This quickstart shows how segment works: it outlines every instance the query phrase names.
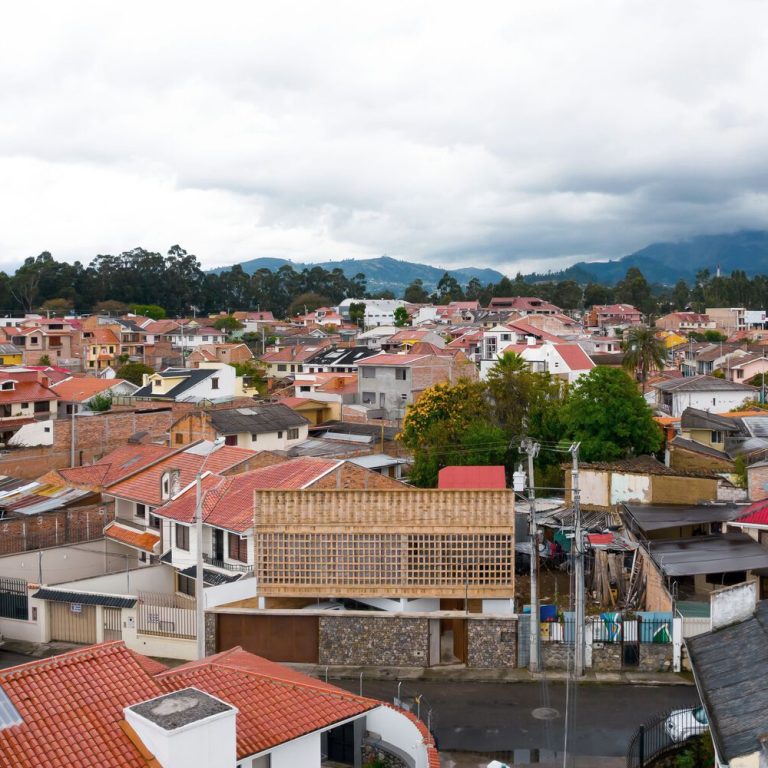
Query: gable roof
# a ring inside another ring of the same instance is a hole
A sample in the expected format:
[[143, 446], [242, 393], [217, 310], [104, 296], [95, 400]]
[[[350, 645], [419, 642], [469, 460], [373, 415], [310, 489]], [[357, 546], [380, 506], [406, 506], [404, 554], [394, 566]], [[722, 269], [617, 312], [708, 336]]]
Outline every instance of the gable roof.
[[376, 355], [376, 351], [364, 346], [356, 346], [345, 348], [334, 347], [324, 349], [312, 356], [306, 361], [309, 365], [338, 366], [353, 366], [358, 364], [360, 360]]
[[754, 615], [746, 620], [685, 640], [695, 675], [696, 683], [709, 719], [711, 733], [720, 757], [729, 763], [737, 757], [760, 751], [758, 737], [768, 729], [768, 631], [768, 603], [764, 601], [757, 604]]
[[166, 399], [172, 399], [177, 397], [206, 379], [217, 374], [220, 370], [205, 368], [196, 368], [194, 369], [167, 369], [152, 375], [154, 376], [158, 375], [163, 378], [182, 378], [180, 382], [164, 393], [154, 391], [151, 377], [149, 383], [137, 390], [134, 394], [137, 397], [152, 397]]
[[595, 367], [595, 363], [578, 344], [560, 344], [554, 345], [556, 353], [559, 355], [571, 371], [589, 370]]
[[217, 448], [206, 454], [194, 445], [149, 466], [126, 479], [110, 485], [106, 489], [106, 493], [113, 496], [129, 499], [154, 506], [160, 506], [163, 502], [161, 495], [161, 478], [164, 473], [174, 469], [180, 470], [180, 487], [184, 488], [194, 481], [197, 472], [205, 465], [205, 470], [214, 474], [221, 473], [232, 469], [256, 455], [257, 452], [226, 445]]
[[248, 654], [239, 647], [229, 651], [161, 673], [154, 678], [165, 689], [178, 690], [192, 686], [212, 694], [238, 708], [237, 725], [237, 755], [238, 759], [272, 748], [283, 743], [378, 707], [380, 702], [360, 697], [295, 672], [289, 673], [278, 665]]
[[757, 388], [725, 379], [704, 375], [678, 378], [656, 382], [651, 385], [656, 389], [665, 392], [717, 391], [733, 391], [756, 392]]
[[[228, 477], [208, 475], [201, 481], [204, 495], [203, 512], [204, 521], [209, 525], [243, 533], [254, 526], [254, 491], [259, 490], [282, 489], [302, 489], [311, 485], [333, 470], [342, 465], [343, 461], [308, 457], [302, 457]], [[196, 491], [193, 486], [176, 498], [153, 512], [157, 516], [190, 524], [195, 520], [196, 500]]]
[[212, 425], [222, 435], [244, 433], [258, 434], [269, 433], [290, 428], [303, 426], [309, 423], [306, 419], [286, 405], [281, 403], [272, 403], [240, 408], [217, 409], [209, 412]]
[[131, 383], [119, 378], [111, 379], [103, 379], [92, 377], [71, 377], [51, 385], [51, 389], [64, 401], [81, 403], [89, 401], [94, 396], [108, 391], [121, 384], [126, 384], [134, 390], [138, 388]]

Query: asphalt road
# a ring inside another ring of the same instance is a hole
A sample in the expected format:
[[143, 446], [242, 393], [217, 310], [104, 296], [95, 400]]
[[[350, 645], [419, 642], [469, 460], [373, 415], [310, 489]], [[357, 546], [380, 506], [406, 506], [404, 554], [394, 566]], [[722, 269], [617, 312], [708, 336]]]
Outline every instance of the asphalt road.
[[18, 665], [34, 660], [31, 657], [0, 649], [0, 669]]
[[[550, 758], [564, 749], [566, 686], [562, 683], [531, 683], [509, 684], [480, 683], [404, 682], [401, 693], [406, 702], [417, 694], [422, 694], [421, 717], [426, 722], [428, 717], [441, 752], [475, 752], [509, 762], [536, 762]], [[570, 687], [568, 754], [602, 757], [625, 756], [629, 739], [642, 722], [652, 716], [672, 708], [688, 706], [697, 702], [696, 688], [689, 686], [652, 686], [587, 683]], [[386, 681], [363, 681], [363, 695], [391, 701], [397, 693], [397, 683]], [[342, 680], [333, 683], [358, 694], [359, 681]], [[541, 709], [556, 710], [556, 712], [534, 712]], [[554, 719], [540, 719], [547, 714]]]

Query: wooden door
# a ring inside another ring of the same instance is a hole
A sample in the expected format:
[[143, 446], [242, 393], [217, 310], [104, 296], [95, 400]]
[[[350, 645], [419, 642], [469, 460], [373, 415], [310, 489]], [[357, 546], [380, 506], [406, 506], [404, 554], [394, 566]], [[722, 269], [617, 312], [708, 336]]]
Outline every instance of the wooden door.
[[239, 645], [250, 652], [274, 661], [302, 663], [318, 663], [318, 636], [319, 620], [317, 616], [275, 615], [231, 614], [217, 614], [216, 649], [217, 653]]

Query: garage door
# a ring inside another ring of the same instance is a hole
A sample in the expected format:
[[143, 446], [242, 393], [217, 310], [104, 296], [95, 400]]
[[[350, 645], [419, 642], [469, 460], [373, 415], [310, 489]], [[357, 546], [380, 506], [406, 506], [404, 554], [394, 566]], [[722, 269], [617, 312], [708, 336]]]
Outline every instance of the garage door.
[[304, 663], [318, 663], [318, 616], [292, 616], [237, 614], [217, 614], [217, 653], [239, 645], [250, 652], [274, 661]]
[[77, 603], [55, 602], [49, 601], [51, 629], [51, 639], [57, 641], [76, 643], [92, 644], [96, 642], [96, 607], [92, 605], [86, 605]]

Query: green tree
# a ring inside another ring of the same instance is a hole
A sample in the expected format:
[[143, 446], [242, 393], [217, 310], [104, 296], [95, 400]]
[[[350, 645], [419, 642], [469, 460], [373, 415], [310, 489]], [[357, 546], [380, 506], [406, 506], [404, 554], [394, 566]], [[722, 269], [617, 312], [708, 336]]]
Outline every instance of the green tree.
[[50, 358], [48, 354], [44, 354], [39, 358], [38, 365], [45, 366], [50, 366], [51, 362]]
[[423, 286], [423, 281], [417, 277], [413, 282], [406, 287], [403, 297], [406, 302], [420, 304], [426, 303], [429, 301], [429, 297]]
[[48, 299], [41, 304], [40, 309], [41, 312], [52, 312], [56, 314], [64, 315], [72, 311], [74, 307], [73, 300], [60, 297], [58, 298]]
[[657, 453], [662, 443], [661, 430], [653, 419], [650, 408], [630, 377], [622, 369], [597, 366], [575, 384], [562, 411], [562, 422], [565, 426], [565, 437], [581, 443], [581, 456], [586, 461], [610, 461], [624, 458], [633, 455]]
[[634, 372], [637, 379], [641, 382], [643, 393], [645, 392], [646, 383], [649, 371], [656, 370], [663, 370], [665, 362], [665, 352], [663, 344], [656, 336], [654, 330], [647, 326], [633, 326], [627, 330], [621, 343], [621, 347], [624, 352], [623, 367], [629, 371]]
[[108, 393], [100, 393], [93, 396], [88, 402], [89, 409], [94, 412], [105, 412], [111, 409], [113, 400], [111, 393], [107, 392]]
[[229, 333], [242, 329], [244, 326], [240, 321], [231, 314], [229, 314], [214, 321], [213, 326], [215, 329]]
[[394, 311], [394, 319], [396, 327], [405, 327], [410, 325], [410, 318], [407, 309], [404, 307], [397, 307]]
[[117, 371], [117, 377], [124, 379], [138, 386], [142, 386], [143, 382], [143, 374], [154, 374], [154, 369], [140, 362], [128, 362], [120, 367]]
[[672, 292], [671, 300], [676, 310], [681, 311], [685, 310], [688, 307], [690, 299], [690, 292], [688, 286], [685, 281], [681, 279], [676, 283]]
[[613, 302], [613, 291], [610, 287], [597, 283], [589, 283], [585, 288], [583, 300], [586, 308], [596, 305], [606, 305]]
[[364, 326], [366, 306], [364, 302], [354, 302], [349, 305], [349, 316], [351, 321], [363, 329]]
[[321, 307], [328, 306], [333, 302], [328, 296], [314, 292], [304, 292], [295, 297], [291, 302], [288, 308], [288, 313], [290, 316], [312, 312]]
[[461, 287], [457, 280], [449, 273], [445, 272], [438, 283], [436, 296], [439, 303], [443, 304], [447, 304], [452, 301], [459, 301], [464, 300], [465, 296]]
[[156, 320], [160, 320], [166, 318], [166, 310], [161, 306], [153, 304], [134, 304], [131, 308], [134, 314], [147, 317]]
[[616, 285], [615, 292], [615, 301], [632, 305], [644, 313], [649, 313], [653, 311], [654, 307], [650, 286], [640, 270], [636, 267], [630, 267], [627, 272], [625, 278]]

